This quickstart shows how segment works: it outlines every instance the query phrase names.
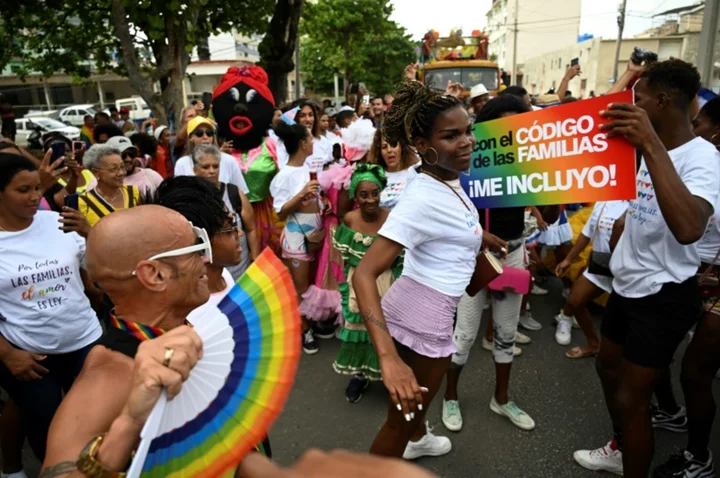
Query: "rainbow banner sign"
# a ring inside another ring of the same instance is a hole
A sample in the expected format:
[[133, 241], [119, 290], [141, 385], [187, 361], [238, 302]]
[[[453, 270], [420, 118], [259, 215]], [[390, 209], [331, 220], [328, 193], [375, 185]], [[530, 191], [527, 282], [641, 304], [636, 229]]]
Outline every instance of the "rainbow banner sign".
[[473, 125], [477, 142], [473, 152], [469, 173], [461, 173], [460, 178], [463, 187], [478, 208], [489, 208], [565, 204], [610, 200], [633, 199], [636, 194], [635, 148], [622, 137], [607, 138], [605, 132], [599, 130], [599, 126], [609, 121], [598, 114], [612, 102], [633, 102], [633, 91], [619, 93], [552, 107], [542, 110]]

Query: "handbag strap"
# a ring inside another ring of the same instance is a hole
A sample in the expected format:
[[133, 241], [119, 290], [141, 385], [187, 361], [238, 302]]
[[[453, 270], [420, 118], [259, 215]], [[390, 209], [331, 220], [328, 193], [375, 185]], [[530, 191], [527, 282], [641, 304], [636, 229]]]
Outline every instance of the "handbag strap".
[[593, 237], [591, 240], [591, 244], [594, 244], [596, 239], [597, 238], [600, 226], [600, 221], [606, 208], [607, 202], [605, 202], [598, 216]]
[[720, 257], [720, 248], [719, 248], [712, 262], [707, 269], [706, 269], [701, 277], [698, 282], [702, 283], [704, 279], [708, 278], [707, 277], [710, 273], [715, 267], [715, 265]]
[[427, 171], [422, 171], [422, 173], [427, 175], [435, 179], [449, 188], [457, 197], [462, 203], [468, 211], [472, 213], [471, 209], [454, 188], [448, 184], [438, 176]]
[[489, 208], [486, 207], [485, 210], [485, 229], [489, 234], [490, 232], [490, 227], [489, 229], [490, 219], [490, 215]]

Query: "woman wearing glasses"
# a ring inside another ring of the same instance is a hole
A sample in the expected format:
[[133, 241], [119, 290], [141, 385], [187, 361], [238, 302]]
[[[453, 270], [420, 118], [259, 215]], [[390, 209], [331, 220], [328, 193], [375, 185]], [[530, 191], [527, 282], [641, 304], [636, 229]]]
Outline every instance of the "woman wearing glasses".
[[215, 145], [199, 145], [192, 154], [195, 175], [206, 179], [218, 189], [228, 210], [232, 212], [241, 233], [242, 256], [240, 261], [228, 267], [232, 276], [236, 280], [246, 271], [250, 264], [261, 253], [260, 242], [256, 228], [254, 211], [245, 194], [232, 184], [221, 182], [219, 178], [221, 151]]
[[65, 233], [59, 229], [60, 214], [50, 211], [38, 212], [42, 195], [40, 177], [34, 164], [26, 158], [14, 154], [2, 153], [0, 158], [0, 277], [4, 278], [0, 283], [0, 385], [18, 405], [30, 446], [40, 461], [44, 459], [48, 428], [63, 396], [69, 389], [82, 367], [87, 353], [101, 335], [100, 325], [84, 292], [81, 269], [85, 254], [85, 240], [75, 232]]
[[137, 159], [139, 154], [138, 148], [134, 146], [130, 138], [123, 136], [111, 138], [105, 145], [119, 149], [126, 171], [126, 176], [124, 180], [124, 185], [130, 185], [136, 187], [144, 197], [148, 197], [152, 195], [164, 179], [159, 173], [152, 169], [139, 167]]
[[[196, 116], [187, 123], [188, 142], [187, 155], [180, 158], [175, 165], [175, 176], [194, 176], [194, 164], [191, 156], [196, 148], [201, 145], [213, 145], [217, 146], [216, 127], [210, 120], [201, 116]], [[219, 180], [224, 183], [231, 183], [238, 187], [244, 194], [248, 194], [249, 190], [240, 168], [235, 159], [230, 154], [222, 153], [220, 161]]]
[[98, 181], [95, 187], [79, 196], [78, 201], [78, 210], [84, 215], [91, 227], [105, 216], [119, 209], [126, 209], [139, 205], [141, 197], [139, 189], [134, 186], [124, 184], [127, 172], [120, 151], [112, 146], [100, 144], [92, 147], [83, 157], [83, 162], [86, 168], [92, 171]]

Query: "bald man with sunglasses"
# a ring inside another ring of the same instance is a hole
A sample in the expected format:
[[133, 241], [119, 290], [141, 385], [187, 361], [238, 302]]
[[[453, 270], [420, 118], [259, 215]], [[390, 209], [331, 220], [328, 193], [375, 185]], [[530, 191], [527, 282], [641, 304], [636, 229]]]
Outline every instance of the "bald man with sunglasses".
[[186, 315], [209, 299], [206, 265], [213, 259], [210, 242], [204, 230], [194, 227], [181, 214], [159, 206], [148, 205], [118, 212], [103, 219], [92, 229], [87, 242], [87, 262], [90, 275], [110, 297], [115, 305], [108, 330], [90, 353], [80, 375], [61, 405], [52, 423], [48, 438], [48, 448], [41, 477], [118, 476], [111, 474], [125, 472], [143, 426], [163, 388], [167, 389], [169, 399], [175, 396], [202, 354], [202, 343], [199, 337], [186, 323]]

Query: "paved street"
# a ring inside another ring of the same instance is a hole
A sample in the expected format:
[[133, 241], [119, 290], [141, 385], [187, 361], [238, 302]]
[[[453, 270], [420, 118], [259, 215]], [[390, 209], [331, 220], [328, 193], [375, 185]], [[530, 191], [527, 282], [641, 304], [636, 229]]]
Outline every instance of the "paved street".
[[[478, 339], [461, 379], [460, 396], [465, 428], [458, 434], [446, 431], [441, 421], [441, 400], [436, 398], [427, 417], [435, 433], [451, 437], [453, 451], [444, 457], [420, 459], [418, 463], [446, 478], [486, 477], [493, 478], [533, 478], [577, 478], [598, 476], [575, 465], [572, 454], [577, 447], [599, 447], [609, 440], [611, 430], [607, 419], [600, 385], [596, 375], [592, 358], [575, 361], [563, 357], [566, 349], [554, 341], [553, 317], [564, 303], [557, 288], [552, 296], [532, 298], [533, 315], [545, 326], [541, 331], [529, 333], [534, 343], [523, 347], [524, 354], [514, 362], [510, 396], [536, 420], [537, 428], [528, 433], [514, 427], [505, 419], [490, 411], [489, 404], [494, 388], [494, 371], [490, 352], [483, 350]], [[387, 396], [381, 383], [372, 384], [359, 404], [350, 404], [343, 398], [347, 379], [332, 372], [331, 365], [339, 346], [337, 341], [321, 341], [321, 351], [315, 356], [303, 356], [293, 393], [285, 412], [271, 433], [274, 454], [280, 463], [292, 463], [309, 445], [323, 449], [342, 448], [366, 452], [383, 421]], [[669, 454], [685, 444], [685, 435], [663, 431], [656, 432], [656, 461], [665, 460]], [[720, 423], [716, 423], [711, 449], [720, 456]], [[581, 345], [584, 338], [580, 330], [573, 330], [573, 345]], [[715, 397], [720, 397], [720, 380], [715, 380]], [[675, 396], [684, 404], [678, 383]], [[679, 361], [686, 344], [676, 355]], [[593, 310], [598, 316], [602, 309], [596, 306]], [[678, 368], [673, 372], [677, 383]]]
[[[494, 385], [493, 365], [490, 354], [477, 343], [463, 374], [460, 392], [465, 425], [462, 432], [455, 434], [446, 431], [440, 420], [441, 401], [436, 399], [427, 415], [436, 433], [450, 436], [453, 441], [453, 451], [445, 457], [421, 459], [420, 464], [446, 478], [477, 477], [504, 478], [526, 477], [531, 478], [579, 478], [597, 476], [573, 463], [572, 452], [579, 447], [598, 447], [609, 439], [610, 429], [592, 359], [574, 361], [564, 358], [565, 348], [555, 344], [552, 317], [562, 305], [558, 288], [552, 296], [531, 298], [533, 314], [544, 326], [543, 330], [529, 333], [534, 343], [523, 347], [524, 354], [514, 362], [510, 396], [536, 420], [537, 428], [531, 432], [521, 431], [488, 409]], [[360, 403], [350, 404], [343, 398], [347, 379], [334, 373], [331, 365], [339, 346], [339, 341], [321, 341], [321, 350], [316, 356], [303, 356], [292, 395], [284, 413], [271, 432], [274, 455], [280, 463], [289, 464], [311, 446], [323, 449], [343, 448], [366, 452], [383, 419], [386, 405], [386, 394], [381, 383], [371, 385]], [[656, 434], [656, 463], [685, 444], [685, 436], [659, 430]], [[711, 449], [720, 457], [720, 424], [716, 422]], [[28, 469], [34, 477], [38, 466], [26, 452]], [[573, 330], [573, 345], [579, 345], [584, 340], [581, 331]], [[714, 389], [716, 397], [720, 397], [720, 380], [716, 380]], [[676, 397], [683, 402], [679, 385], [676, 390]], [[594, 307], [597, 316], [602, 309]], [[678, 361], [686, 344], [682, 345]], [[677, 366], [673, 372], [677, 381]]]

